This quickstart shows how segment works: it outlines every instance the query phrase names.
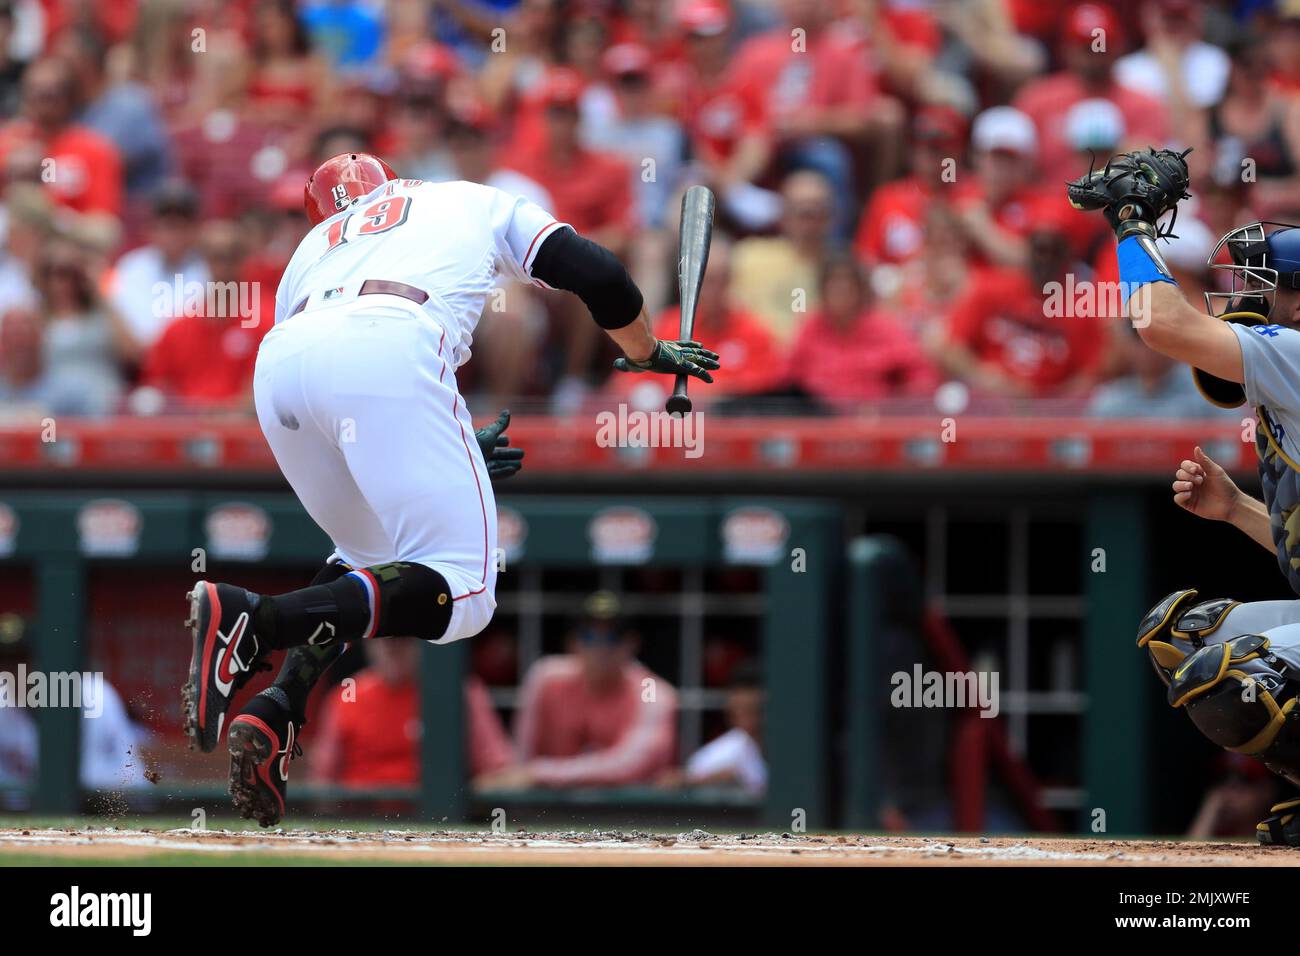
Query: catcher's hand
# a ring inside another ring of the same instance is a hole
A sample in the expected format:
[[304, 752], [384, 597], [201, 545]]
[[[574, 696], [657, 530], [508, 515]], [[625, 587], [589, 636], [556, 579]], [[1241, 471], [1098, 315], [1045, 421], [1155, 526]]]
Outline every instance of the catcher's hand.
[[719, 369], [719, 356], [695, 341], [672, 341], [658, 340], [652, 354], [645, 361], [633, 361], [623, 356], [614, 361], [614, 368], [623, 372], [652, 372], [671, 375], [688, 374], [711, 384], [713, 379], [708, 370]]
[[1090, 169], [1089, 173], [1067, 184], [1067, 197], [1075, 208], [1087, 211], [1101, 209], [1120, 240], [1136, 233], [1154, 238], [1172, 235], [1173, 219], [1162, 233], [1155, 224], [1164, 213], [1176, 209], [1179, 201], [1188, 197], [1189, 173], [1185, 158], [1191, 149], [1179, 153], [1168, 149], [1148, 149], [1114, 155], [1102, 170]]
[[485, 460], [490, 480], [499, 481], [511, 477], [521, 469], [524, 456], [524, 449], [508, 447], [511, 440], [504, 433], [510, 421], [510, 412], [504, 409], [495, 422], [475, 431], [475, 436]]

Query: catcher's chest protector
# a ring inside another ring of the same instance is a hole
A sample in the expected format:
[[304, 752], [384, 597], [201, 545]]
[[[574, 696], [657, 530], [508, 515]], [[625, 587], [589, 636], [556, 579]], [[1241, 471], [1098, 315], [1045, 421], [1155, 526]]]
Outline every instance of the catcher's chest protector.
[[1257, 412], [1256, 446], [1264, 501], [1269, 512], [1271, 531], [1280, 568], [1295, 593], [1300, 596], [1300, 509], [1300, 471], [1273, 438], [1274, 429], [1266, 408], [1259, 406]]

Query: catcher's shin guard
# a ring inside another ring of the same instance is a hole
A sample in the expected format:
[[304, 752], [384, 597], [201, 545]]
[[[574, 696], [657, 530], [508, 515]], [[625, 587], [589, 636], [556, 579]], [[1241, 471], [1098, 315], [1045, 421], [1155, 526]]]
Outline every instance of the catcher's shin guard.
[[1273, 805], [1270, 810], [1270, 816], [1256, 826], [1256, 836], [1259, 843], [1263, 845], [1288, 846], [1295, 847], [1300, 845], [1300, 798], [1294, 798]]
[[1168, 688], [1173, 672], [1187, 655], [1204, 646], [1207, 640], [1218, 631], [1226, 619], [1227, 614], [1241, 602], [1223, 598], [1192, 604], [1198, 594], [1193, 588], [1173, 592], [1161, 600], [1145, 615], [1138, 629], [1137, 645], [1146, 649], [1158, 677]]
[[1296, 710], [1298, 686], [1285, 663], [1270, 652], [1267, 637], [1247, 634], [1219, 643], [1209, 644], [1191, 653], [1172, 670], [1167, 697], [1172, 707], [1185, 709], [1190, 719], [1209, 740], [1228, 750], [1261, 760], [1269, 769], [1300, 786], [1300, 711]]

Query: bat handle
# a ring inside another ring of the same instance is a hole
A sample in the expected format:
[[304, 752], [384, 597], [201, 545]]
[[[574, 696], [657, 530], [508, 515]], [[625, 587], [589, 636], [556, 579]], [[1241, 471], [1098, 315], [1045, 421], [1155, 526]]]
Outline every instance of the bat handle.
[[671, 414], [686, 414], [692, 411], [692, 403], [687, 391], [689, 376], [683, 373], [678, 373], [675, 378], [673, 391], [665, 406], [667, 411]]

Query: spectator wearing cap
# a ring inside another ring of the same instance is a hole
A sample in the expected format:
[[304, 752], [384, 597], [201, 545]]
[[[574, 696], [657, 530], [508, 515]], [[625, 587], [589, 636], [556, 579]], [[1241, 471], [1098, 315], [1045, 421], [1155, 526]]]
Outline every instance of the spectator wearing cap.
[[937, 203], [948, 203], [971, 187], [968, 176], [957, 164], [965, 152], [966, 121], [955, 109], [943, 106], [928, 106], [917, 112], [912, 124], [911, 170], [909, 176], [883, 184], [873, 192], [858, 227], [854, 242], [855, 252], [863, 262], [871, 266], [886, 264], [896, 265], [908, 262], [924, 250], [927, 213]]
[[1026, 234], [1031, 225], [1029, 210], [1038, 193], [1037, 142], [1035, 127], [1027, 115], [1011, 107], [999, 106], [980, 113], [973, 123], [971, 137], [976, 188], [964, 192], [958, 197], [956, 222], [960, 225], [972, 250], [982, 261], [1002, 266], [1022, 266], [1027, 260]]
[[108, 282], [108, 298], [123, 319], [129, 331], [142, 350], [152, 346], [171, 317], [183, 313], [184, 288], [191, 283], [205, 284], [210, 279], [208, 268], [198, 248], [199, 224], [199, 197], [187, 183], [174, 179], [166, 183], [154, 193], [151, 215], [146, 227], [148, 243], [121, 255]]
[[816, 171], [804, 170], [787, 175], [781, 189], [782, 209], [779, 234], [772, 237], [749, 237], [737, 243], [733, 259], [732, 300], [760, 320], [778, 344], [787, 344], [793, 340], [808, 310], [817, 307], [818, 274], [833, 248], [831, 237], [834, 202], [830, 183]]
[[[676, 120], [657, 111], [652, 84], [653, 58], [649, 48], [635, 43], [622, 43], [609, 48], [601, 59], [611, 97], [609, 115], [601, 122], [584, 123], [583, 139], [590, 147], [621, 155], [628, 165], [636, 198], [639, 222], [646, 227], [658, 230], [677, 223], [667, 223], [671, 196], [679, 184], [686, 144], [682, 127]], [[647, 170], [647, 160], [654, 164]]]
[[1123, 138], [1115, 145], [1162, 146], [1169, 138], [1169, 118], [1166, 106], [1160, 98], [1117, 82], [1115, 66], [1125, 40], [1123, 26], [1112, 8], [1105, 3], [1081, 3], [1069, 10], [1059, 35], [1058, 52], [1064, 69], [1026, 83], [1014, 100], [1014, 106], [1032, 119], [1037, 130], [1040, 167], [1047, 170], [1068, 170], [1078, 165], [1067, 122], [1072, 107], [1085, 100], [1104, 100], [1114, 105], [1123, 120]]
[[[697, 328], [705, 330], [710, 345], [723, 359], [709, 389], [694, 397], [697, 407], [707, 406], [718, 401], [759, 394], [779, 386], [783, 377], [785, 360], [775, 341], [760, 320], [731, 300], [733, 245], [725, 234], [714, 232], [708, 266], [700, 291], [696, 315]], [[672, 387], [671, 378], [655, 376], [617, 376], [610, 380], [610, 387], [637, 409], [662, 409]], [[655, 337], [671, 340], [680, 330], [680, 307], [671, 306], [659, 313], [654, 324]]]
[[0, 128], [0, 165], [6, 165], [10, 154], [26, 146], [38, 150], [42, 159], [42, 180], [58, 203], [79, 212], [98, 212], [120, 217], [122, 210], [123, 176], [121, 155], [108, 139], [76, 122], [74, 118], [81, 105], [76, 76], [68, 62], [60, 58], [47, 57], [32, 63], [23, 76], [21, 116]]
[[529, 670], [522, 685], [515, 729], [515, 749], [521, 763], [480, 781], [489, 788], [611, 786], [652, 783], [674, 761], [677, 697], [674, 687], [636, 661], [637, 636], [619, 616], [619, 600], [609, 592], [597, 592], [586, 601], [583, 616], [571, 631], [568, 653], [540, 658]]
[[752, 84], [742, 88], [730, 66], [732, 15], [726, 0], [685, 0], [676, 8], [676, 26], [683, 40], [683, 57], [663, 65], [658, 76], [659, 91], [687, 132], [693, 161], [700, 169], [696, 175], [715, 190], [723, 208], [743, 229], [757, 231], [767, 227], [779, 216], [779, 196], [754, 184], [771, 164], [774, 144], [765, 120], [764, 101]]
[[[851, 207], [855, 192], [851, 146], [868, 146], [866, 154], [890, 150], [899, 137], [904, 116], [896, 101], [881, 94], [867, 50], [834, 24], [831, 7], [817, 0], [780, 0], [781, 24], [742, 43], [732, 68], [741, 93], [761, 102], [766, 125], [774, 138], [778, 163], [785, 169], [815, 169], [828, 179], [836, 196], [837, 230], [844, 233], [853, 227], [849, 217], [838, 213]], [[792, 42], [792, 30], [798, 28], [801, 43]]]
[[[205, 286], [185, 288], [184, 308], [168, 323], [145, 357], [141, 379], [143, 387], [161, 395], [167, 407], [187, 410], [220, 408], [245, 411], [252, 409], [252, 379], [258, 346], [262, 337], [273, 323], [273, 314], [263, 314], [261, 298], [244, 278], [242, 267], [245, 252], [243, 231], [234, 223], [216, 220], [203, 225], [200, 248], [210, 276]], [[151, 408], [153, 403], [148, 401], [142, 407]]]
[[1052, 197], [1037, 203], [1029, 213], [1027, 268], [992, 267], [977, 272], [947, 317], [946, 324], [931, 329], [926, 342], [930, 353], [947, 374], [967, 383], [978, 395], [1020, 398], [1075, 397], [1085, 394], [1096, 378], [1104, 356], [1105, 338], [1098, 325], [1106, 320], [1093, 315], [1056, 314], [1047, 301], [1054, 288], [1063, 288], [1074, 266], [1064, 218], [1071, 211]]
[[1115, 65], [1115, 77], [1121, 85], [1164, 101], [1172, 117], [1189, 116], [1193, 111], [1205, 109], [1220, 101], [1225, 92], [1231, 67], [1228, 55], [1221, 47], [1203, 40], [1205, 4], [1202, 0], [1142, 0], [1138, 10], [1145, 46], [1120, 58]]
[[865, 271], [853, 257], [840, 253], [826, 262], [819, 277], [820, 305], [800, 329], [788, 358], [787, 380], [800, 391], [841, 412], [851, 412], [870, 402], [897, 397], [919, 397], [931, 394], [938, 383], [937, 372], [910, 331], [893, 316], [875, 306]]

